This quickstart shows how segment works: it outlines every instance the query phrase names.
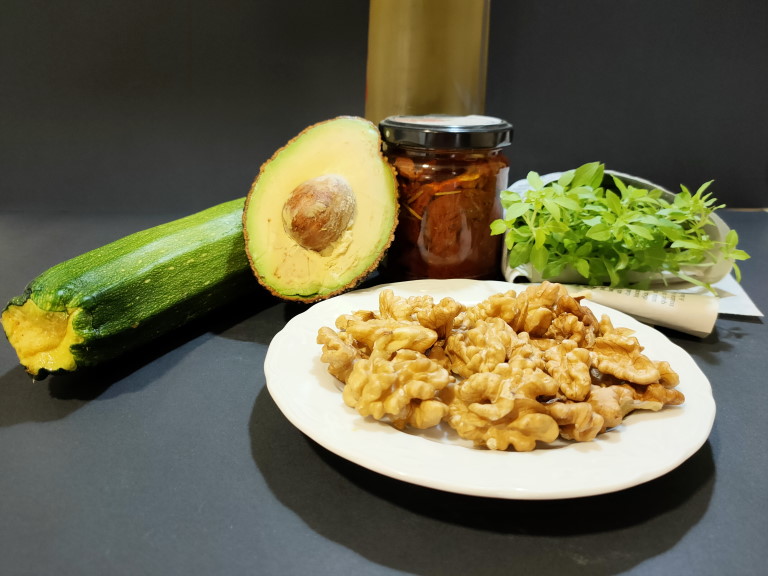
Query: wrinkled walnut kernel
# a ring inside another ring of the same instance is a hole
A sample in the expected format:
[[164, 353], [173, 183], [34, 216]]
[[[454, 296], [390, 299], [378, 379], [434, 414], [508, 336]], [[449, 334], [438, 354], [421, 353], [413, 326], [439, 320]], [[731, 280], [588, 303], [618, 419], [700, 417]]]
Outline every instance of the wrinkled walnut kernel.
[[684, 395], [676, 389], [680, 378], [667, 362], [648, 359], [631, 329], [614, 327], [607, 315], [599, 319], [561, 286], [546, 282], [517, 294], [513, 291], [496, 294], [469, 308], [448, 297], [437, 303], [428, 295], [401, 297], [388, 288], [379, 293], [379, 311], [360, 310], [337, 317], [335, 330], [323, 326], [318, 333], [318, 343], [323, 344], [321, 360], [327, 363], [329, 372], [344, 383], [343, 401], [363, 415], [390, 422], [395, 427], [429, 428], [445, 422], [461, 437], [487, 449], [527, 451], [560, 438], [584, 443], [621, 424], [625, 416], [635, 410], [655, 410], [685, 402]]

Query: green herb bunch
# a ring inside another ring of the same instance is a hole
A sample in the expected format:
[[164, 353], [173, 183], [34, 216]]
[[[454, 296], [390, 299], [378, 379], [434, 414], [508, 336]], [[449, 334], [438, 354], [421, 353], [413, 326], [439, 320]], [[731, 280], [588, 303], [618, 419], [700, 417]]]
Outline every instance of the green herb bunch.
[[[616, 176], [612, 177], [614, 187], [604, 186], [604, 164], [593, 162], [562, 174], [557, 181], [545, 184], [537, 172], [530, 172], [527, 177], [530, 189], [522, 195], [510, 190], [502, 192], [501, 200], [505, 217], [491, 223], [491, 235], [504, 234], [511, 268], [529, 263], [545, 278], [555, 278], [567, 269], [573, 269], [592, 285], [629, 286], [642, 287], [650, 284], [650, 276], [663, 273], [712, 289], [707, 283], [689, 275], [691, 269], [710, 266], [722, 258], [732, 261], [736, 279], [740, 281], [740, 271], [735, 261], [750, 258], [747, 253], [737, 248], [738, 236], [735, 230], [730, 230], [721, 242], [710, 237], [706, 226], [713, 223], [710, 217], [721, 205], [706, 191], [712, 181], [703, 184], [693, 195], [685, 186], [669, 200], [660, 189], [649, 190], [625, 184]], [[637, 277], [648, 278], [638, 282]]]

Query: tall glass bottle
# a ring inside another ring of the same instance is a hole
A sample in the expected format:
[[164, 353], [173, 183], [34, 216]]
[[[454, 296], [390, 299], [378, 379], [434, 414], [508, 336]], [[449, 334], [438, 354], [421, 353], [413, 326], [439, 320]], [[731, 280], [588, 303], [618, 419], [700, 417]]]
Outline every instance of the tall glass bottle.
[[450, 114], [455, 115], [483, 114], [485, 106], [490, 0], [370, 0], [367, 65], [365, 117], [377, 124], [390, 115]]

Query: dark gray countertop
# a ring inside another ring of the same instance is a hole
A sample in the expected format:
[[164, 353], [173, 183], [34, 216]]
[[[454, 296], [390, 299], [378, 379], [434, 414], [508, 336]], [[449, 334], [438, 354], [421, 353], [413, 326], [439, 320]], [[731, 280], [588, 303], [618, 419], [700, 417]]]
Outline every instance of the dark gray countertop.
[[[768, 527], [768, 453], [765, 449], [768, 429], [762, 410], [768, 403], [768, 329], [763, 318], [720, 317], [713, 334], [704, 340], [670, 331], [664, 332], [691, 354], [712, 383], [718, 412], [709, 441], [688, 461], [661, 478], [621, 492], [580, 499], [555, 501], [507, 501], [456, 495], [406, 484], [371, 472], [328, 452], [300, 433], [279, 412], [264, 386], [263, 360], [270, 341], [288, 319], [306, 308], [258, 292], [252, 302], [224, 310], [131, 356], [87, 373], [30, 382], [6, 341], [0, 344], [0, 571], [5, 575], [40, 574], [78, 575], [157, 574], [394, 574], [594, 574], [764, 575]], [[28, 281], [51, 265], [120, 236], [164, 221], [173, 216], [20, 214], [0, 213], [0, 301], [20, 293]], [[742, 265], [745, 289], [764, 313], [768, 308], [768, 213], [726, 211], [723, 218], [740, 233], [742, 246], [754, 257]]]

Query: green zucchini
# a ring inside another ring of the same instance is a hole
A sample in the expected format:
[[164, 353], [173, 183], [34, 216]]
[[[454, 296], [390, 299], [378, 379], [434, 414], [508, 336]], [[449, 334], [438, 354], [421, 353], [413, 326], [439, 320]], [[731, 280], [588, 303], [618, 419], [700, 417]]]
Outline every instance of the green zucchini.
[[113, 359], [258, 288], [245, 251], [242, 224], [244, 197], [217, 205], [201, 212], [136, 233], [56, 265], [41, 274], [29, 284], [23, 294], [12, 299], [4, 309], [1, 320], [6, 335], [26, 370], [37, 379], [50, 373], [72, 371]]

